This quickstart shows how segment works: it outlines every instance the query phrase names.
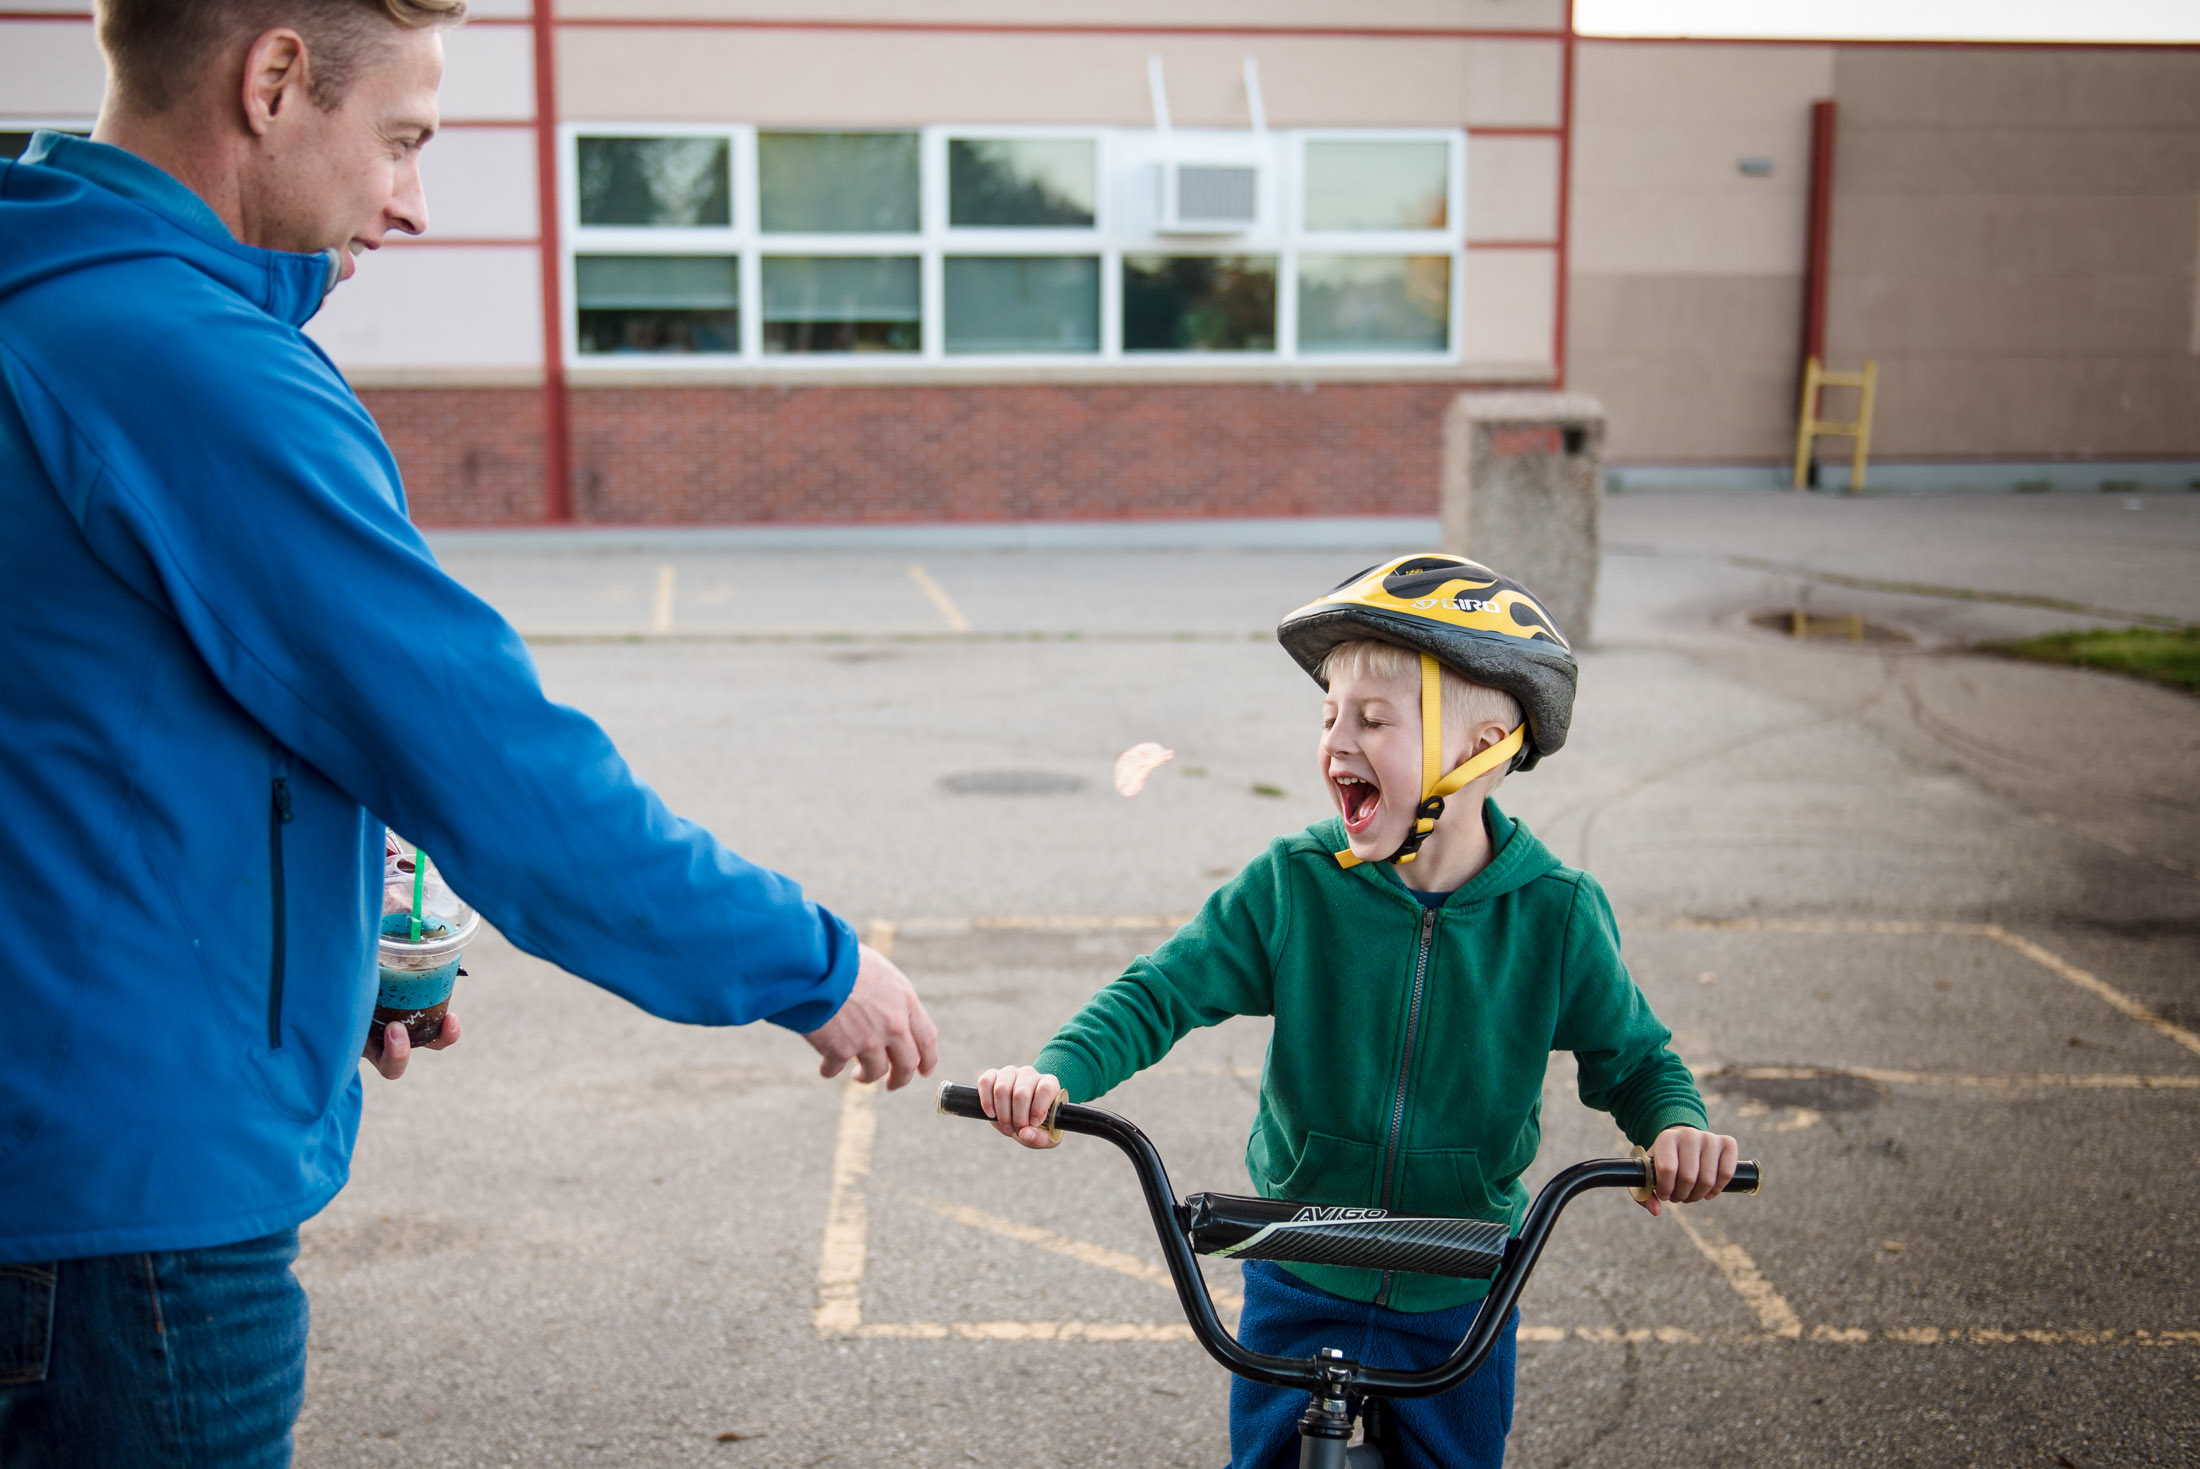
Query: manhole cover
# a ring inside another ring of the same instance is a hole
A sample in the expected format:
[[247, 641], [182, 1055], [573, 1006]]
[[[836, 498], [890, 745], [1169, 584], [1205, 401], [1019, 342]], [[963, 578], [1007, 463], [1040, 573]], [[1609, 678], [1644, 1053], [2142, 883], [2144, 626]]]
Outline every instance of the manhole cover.
[[1724, 1096], [1736, 1096], [1774, 1107], [1808, 1108], [1821, 1112], [1850, 1112], [1866, 1110], [1886, 1100], [1886, 1088], [1866, 1078], [1834, 1069], [1787, 1066], [1733, 1066], [1705, 1077], [1706, 1089]]
[[1085, 789], [1086, 781], [1079, 777], [1050, 772], [1023, 770], [996, 770], [959, 773], [945, 777], [941, 784], [951, 793], [1004, 796], [1035, 796], [1072, 794]]
[[1858, 615], [1830, 613], [1797, 607], [1768, 610], [1754, 614], [1748, 620], [1757, 628], [1783, 636], [1803, 640], [1882, 645], [1906, 645], [1916, 641], [1910, 634], [1894, 627], [1870, 621]]

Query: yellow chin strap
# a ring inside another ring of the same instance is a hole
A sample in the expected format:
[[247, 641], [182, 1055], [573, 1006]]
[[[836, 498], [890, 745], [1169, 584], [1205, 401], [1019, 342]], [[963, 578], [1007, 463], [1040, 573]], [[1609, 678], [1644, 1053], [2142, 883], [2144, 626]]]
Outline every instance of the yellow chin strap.
[[[1524, 723], [1494, 745], [1467, 760], [1447, 774], [1439, 775], [1442, 745], [1442, 703], [1441, 664], [1433, 655], [1420, 654], [1423, 773], [1422, 792], [1413, 829], [1388, 861], [1399, 866], [1413, 861], [1443, 812], [1445, 799], [1486, 773], [1511, 760], [1524, 746], [1526, 731]], [[1349, 869], [1363, 863], [1348, 847], [1334, 854], [1341, 868]]]

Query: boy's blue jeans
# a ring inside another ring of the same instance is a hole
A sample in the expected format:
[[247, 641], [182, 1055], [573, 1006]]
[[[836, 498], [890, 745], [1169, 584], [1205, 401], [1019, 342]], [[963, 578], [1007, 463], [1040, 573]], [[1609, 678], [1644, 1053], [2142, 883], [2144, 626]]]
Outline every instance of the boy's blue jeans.
[[[1253, 1351], [1306, 1358], [1329, 1346], [1372, 1366], [1418, 1370], [1436, 1365], [1463, 1341], [1481, 1303], [1424, 1313], [1403, 1312], [1333, 1296], [1266, 1262], [1248, 1262], [1244, 1268], [1245, 1301], [1237, 1335]], [[1387, 1401], [1399, 1456], [1387, 1469], [1500, 1469], [1512, 1418], [1518, 1313], [1513, 1312], [1486, 1364], [1462, 1386], [1436, 1397]], [[1299, 1462], [1297, 1423], [1307, 1404], [1306, 1393], [1233, 1379], [1230, 1404], [1231, 1469], [1295, 1469]]]
[[299, 1243], [295, 1229], [242, 1243], [196, 1250], [93, 1257], [32, 1264], [0, 1264], [0, 1469], [199, 1469], [280, 1469], [291, 1462], [291, 1431], [303, 1402], [308, 1312], [305, 1294], [290, 1270]]

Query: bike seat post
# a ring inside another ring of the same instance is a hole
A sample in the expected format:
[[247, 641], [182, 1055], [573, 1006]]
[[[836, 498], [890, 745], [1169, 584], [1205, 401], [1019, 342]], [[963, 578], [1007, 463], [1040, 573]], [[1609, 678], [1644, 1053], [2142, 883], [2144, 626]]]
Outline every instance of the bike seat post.
[[1356, 1407], [1346, 1388], [1353, 1374], [1341, 1351], [1323, 1348], [1319, 1353], [1322, 1387], [1311, 1394], [1309, 1404], [1298, 1425], [1301, 1442], [1300, 1469], [1347, 1469], [1348, 1441], [1353, 1433]]

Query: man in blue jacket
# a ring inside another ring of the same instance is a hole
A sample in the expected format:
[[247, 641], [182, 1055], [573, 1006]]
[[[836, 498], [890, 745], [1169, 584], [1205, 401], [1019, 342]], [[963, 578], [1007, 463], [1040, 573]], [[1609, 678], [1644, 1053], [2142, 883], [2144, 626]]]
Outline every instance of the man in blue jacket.
[[[385, 823], [423, 842], [454, 885], [517, 945], [672, 1021], [725, 1025], [766, 1019], [807, 1036], [830, 1077], [848, 1062], [897, 1086], [934, 1065], [935, 1035], [906, 978], [786, 878], [747, 863], [661, 804], [591, 720], [544, 697], [524, 644], [496, 613], [442, 573], [407, 518], [397, 469], [371, 418], [301, 328], [361, 251], [427, 226], [417, 156], [435, 128], [443, 27], [464, 0], [102, 0], [98, 22], [111, 78], [94, 142], [40, 134], [20, 163], [0, 169], [0, 892], [0, 1465], [282, 1465], [303, 1391], [306, 1303], [290, 1270], [297, 1228], [344, 1184], [362, 1099], [357, 1058], [371, 1019]], [[378, 1063], [402, 1070], [401, 1034]]]

